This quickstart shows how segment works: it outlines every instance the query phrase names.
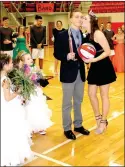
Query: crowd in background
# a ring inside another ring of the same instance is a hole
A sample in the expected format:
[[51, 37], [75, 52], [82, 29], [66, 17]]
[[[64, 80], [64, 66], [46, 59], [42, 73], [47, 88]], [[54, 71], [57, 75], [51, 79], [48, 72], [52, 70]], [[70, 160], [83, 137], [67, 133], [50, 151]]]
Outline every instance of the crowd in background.
[[[0, 31], [0, 50], [9, 54], [15, 58], [18, 52], [22, 50], [22, 49], [29, 53], [30, 52], [31, 53], [32, 51], [32, 55], [33, 59], [36, 59], [36, 55], [35, 58], [33, 55], [39, 54], [33, 49], [32, 48], [31, 43], [34, 39], [32, 41], [31, 36], [32, 36], [33, 39], [33, 35], [32, 34], [35, 32], [31, 32], [33, 26], [29, 27], [27, 27], [21, 26], [16, 29], [17, 33], [16, 31], [15, 33], [13, 29], [9, 27], [9, 19], [5, 17], [3, 19], [3, 26], [1, 26]], [[102, 31], [107, 39], [111, 50], [111, 60], [113, 64], [114, 68], [116, 72], [124, 72], [124, 37], [125, 31], [124, 26], [123, 24], [120, 28], [119, 26], [116, 35], [112, 29], [112, 25], [111, 22], [107, 22], [107, 24], [101, 23], [99, 29], [100, 27], [100, 31]], [[58, 20], [56, 23], [52, 33], [53, 35], [52, 40], [54, 45], [54, 42], [58, 33], [65, 30], [63, 27], [63, 24], [61, 20]], [[42, 48], [39, 53], [42, 56], [39, 56], [40, 60], [38, 61], [41, 63], [39, 63], [41, 70], [43, 67], [44, 49], [44, 45], [43, 43]], [[55, 59], [54, 72], [56, 74], [58, 74], [58, 69], [57, 71], [58, 65], [58, 60]], [[24, 41], [23, 46], [20, 45], [20, 38], [24, 37]], [[86, 35], [88, 31], [84, 31], [82, 35]], [[45, 31], [44, 33], [45, 37], [44, 38], [44, 42], [45, 44], [46, 36]], [[37, 35], [35, 35], [35, 38], [37, 38]], [[40, 24], [42, 25], [42, 21]], [[89, 69], [89, 65], [87, 65], [88, 67]], [[4, 34], [6, 33], [7, 35]]]

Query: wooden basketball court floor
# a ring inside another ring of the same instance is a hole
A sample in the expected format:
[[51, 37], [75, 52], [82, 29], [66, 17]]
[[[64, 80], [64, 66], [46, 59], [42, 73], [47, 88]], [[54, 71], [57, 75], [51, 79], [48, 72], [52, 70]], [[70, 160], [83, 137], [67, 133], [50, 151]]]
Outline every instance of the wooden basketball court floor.
[[[34, 157], [26, 162], [25, 164], [22, 164], [22, 166], [124, 166], [124, 73], [117, 73], [117, 81], [111, 84], [110, 89], [110, 112], [108, 116], [109, 125], [107, 129], [104, 134], [98, 135], [94, 134], [95, 124], [95, 120], [93, 112], [87, 93], [87, 81], [85, 84], [85, 88], [84, 97], [82, 105], [83, 123], [84, 126], [91, 131], [90, 136], [84, 136], [76, 132], [77, 140], [73, 141], [66, 139], [63, 134], [62, 123], [62, 113], [61, 109], [62, 103], [62, 91], [61, 84], [59, 80], [59, 76], [55, 77], [54, 79], [50, 80], [50, 84], [45, 88], [43, 89], [44, 93], [52, 99], [47, 101], [49, 107], [52, 111], [53, 115], [52, 116], [52, 120], [54, 123], [54, 125], [48, 129], [46, 135], [34, 134], [33, 137], [33, 144], [31, 148], [34, 153]], [[53, 53], [53, 47], [48, 47], [48, 45], [45, 49], [44, 72], [47, 75], [53, 75], [54, 60]], [[100, 102], [100, 110], [101, 108], [101, 100]]]

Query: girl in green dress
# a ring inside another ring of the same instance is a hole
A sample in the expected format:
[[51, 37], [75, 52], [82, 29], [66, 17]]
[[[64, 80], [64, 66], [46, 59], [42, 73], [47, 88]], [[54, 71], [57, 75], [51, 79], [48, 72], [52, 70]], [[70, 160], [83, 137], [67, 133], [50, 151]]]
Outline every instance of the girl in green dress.
[[18, 52], [22, 51], [22, 50], [26, 52], [26, 53], [30, 53], [28, 44], [27, 44], [25, 36], [25, 28], [23, 26], [19, 26], [18, 31], [18, 35], [17, 39], [16, 46], [13, 51], [13, 59], [17, 59], [16, 58], [18, 54]]

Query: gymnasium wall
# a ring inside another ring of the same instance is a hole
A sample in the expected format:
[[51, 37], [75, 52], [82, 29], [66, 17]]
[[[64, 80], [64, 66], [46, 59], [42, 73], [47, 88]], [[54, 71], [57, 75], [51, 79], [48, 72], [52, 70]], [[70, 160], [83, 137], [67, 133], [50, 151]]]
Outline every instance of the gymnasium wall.
[[[61, 13], [54, 15], [50, 13], [49, 15], [45, 15], [45, 12], [43, 16], [41, 12], [41, 16], [43, 17], [43, 26], [44, 24], [47, 28], [48, 26], [48, 22], [57, 22], [55, 21], [60, 20], [63, 22], [63, 26], [66, 30], [68, 27], [68, 23], [69, 25], [68, 18], [68, 13], [62, 14]], [[117, 32], [117, 28], [123, 24], [124, 22], [124, 14], [123, 12], [121, 13], [104, 13], [96, 14], [98, 18], [99, 17], [109, 17], [110, 15], [112, 24], [112, 29], [116, 32]], [[33, 23], [34, 21], [34, 17], [36, 16], [27, 16], [26, 19], [26, 24], [28, 27], [28, 23]], [[2, 17], [7, 15], [6, 11], [3, 8], [2, 11], [2, 16], [1, 14]], [[14, 25], [14, 23], [12, 19], [11, 20], [11, 25]], [[31, 15], [33, 13], [31, 12], [29, 13], [27, 13], [27, 15]], [[47, 34], [47, 39], [48, 37], [48, 32]]]
[[[117, 30], [117, 28], [123, 24], [124, 20], [124, 13], [102, 13], [100, 14], [96, 14], [98, 18], [99, 17], [109, 17], [110, 15], [112, 24], [112, 28], [116, 34]], [[60, 20], [63, 22], [63, 26], [66, 30], [68, 27], [68, 23], [69, 25], [68, 18], [68, 12], [67, 14], [51, 15], [44, 15], [46, 14], [42, 15], [41, 13], [41, 15], [43, 18], [43, 25], [47, 27], [48, 27], [48, 22], [57, 22], [55, 21]], [[27, 26], [29, 22], [34, 22], [34, 16], [28, 16], [26, 19], [26, 24]], [[48, 30], [47, 32], [47, 41], [48, 39]]]
[[[64, 29], [65, 28], [68, 28], [68, 12], [67, 14], [51, 15], [45, 15], [44, 13], [43, 19], [43, 23], [46, 27], [48, 24], [48, 22], [56, 22], [58, 20], [62, 20], [63, 24]], [[106, 17], [110, 16], [111, 17], [111, 21], [114, 28], [116, 31], [116, 28], [124, 22], [124, 14], [123, 12], [121, 13], [104, 13], [96, 14], [98, 18], [99, 17]], [[28, 24], [28, 22], [34, 22], [34, 16], [28, 16], [26, 22], [27, 26]], [[7, 13], [4, 8], [2, 8], [1, 13], [1, 19], [3, 16], [7, 16]], [[9, 21], [11, 22], [11, 25], [15, 25], [14, 24], [13, 20]], [[33, 14], [31, 13], [33, 12], [29, 13], [27, 14]]]
[[124, 20], [124, 13], [123, 12], [121, 13], [104, 13], [96, 14], [98, 18], [99, 17], [109, 17], [110, 15], [111, 18], [112, 28], [116, 34], [117, 32], [118, 27], [121, 27], [124, 23], [125, 25]]
[[[110, 16], [111, 18], [112, 26], [114, 29], [115, 32], [116, 30], [119, 25], [123, 24], [124, 20], [124, 13], [99, 13], [101, 14], [96, 14], [98, 18], [99, 17], [108, 17]], [[63, 27], [67, 29], [68, 27], [68, 12], [67, 14], [51, 15], [45, 15], [41, 16], [43, 17], [43, 23], [47, 28], [48, 22], [56, 22], [57, 20], [61, 20], [63, 23]], [[34, 22], [34, 16], [29, 16], [28, 18], [27, 16], [26, 23], [28, 26], [28, 22]]]
[[[67, 29], [68, 27], [68, 15], [66, 14], [62, 15], [64, 14], [59, 15], [61, 14], [57, 15], [42, 15], [44, 16], [41, 15], [43, 19], [43, 25], [47, 27], [48, 26], [48, 22], [56, 22], [57, 20], [61, 20], [63, 23], [63, 27]], [[30, 17], [26, 17], [26, 23], [27, 27], [29, 22], [34, 22], [34, 17], [36, 16], [28, 16]]]
[[111, 22], [124, 22], [124, 13], [123, 12], [121, 13], [104, 13], [96, 14], [97, 17], [109, 17], [110, 15], [111, 19]]

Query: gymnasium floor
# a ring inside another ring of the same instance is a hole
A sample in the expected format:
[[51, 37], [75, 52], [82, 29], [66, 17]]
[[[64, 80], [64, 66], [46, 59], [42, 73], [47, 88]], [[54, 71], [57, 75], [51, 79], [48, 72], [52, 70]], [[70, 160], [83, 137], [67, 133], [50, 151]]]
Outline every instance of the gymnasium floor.
[[[54, 125], [47, 130], [47, 134], [43, 135], [37, 134], [33, 135], [33, 143], [32, 149], [34, 153], [34, 157], [21, 166], [124, 166], [124, 73], [117, 73], [117, 81], [111, 84], [110, 89], [110, 112], [108, 118], [109, 123], [107, 131], [103, 134], [99, 135], [94, 134], [95, 122], [94, 115], [88, 98], [87, 91], [87, 81], [85, 85], [84, 99], [82, 105], [82, 112], [84, 121], [83, 124], [86, 128], [90, 130], [91, 132], [89, 136], [84, 136], [78, 133], [74, 133], [77, 135], [77, 139], [75, 141], [67, 140], [63, 134], [62, 123], [62, 114], [61, 110], [62, 100], [62, 90], [61, 85], [59, 81], [59, 77], [55, 77], [54, 79], [50, 80], [50, 84], [45, 88], [43, 89], [44, 93], [52, 99], [47, 101], [48, 104], [53, 113], [52, 118]], [[53, 47], [45, 47], [44, 71], [45, 75], [53, 75], [52, 71], [53, 71], [54, 62], [53, 53]], [[100, 107], [101, 109], [101, 102]]]

